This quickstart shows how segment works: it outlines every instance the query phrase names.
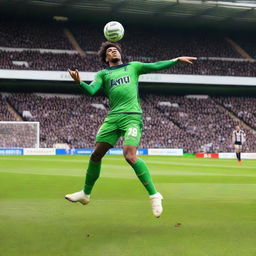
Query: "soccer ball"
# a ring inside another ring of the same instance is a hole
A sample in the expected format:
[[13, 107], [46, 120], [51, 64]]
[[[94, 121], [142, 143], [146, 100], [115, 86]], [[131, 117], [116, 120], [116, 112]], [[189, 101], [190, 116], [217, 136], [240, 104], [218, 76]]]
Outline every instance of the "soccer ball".
[[122, 39], [124, 35], [124, 29], [121, 23], [120, 23], [116, 21], [111, 21], [106, 24], [104, 28], [104, 35], [107, 40], [111, 42], [116, 42]]

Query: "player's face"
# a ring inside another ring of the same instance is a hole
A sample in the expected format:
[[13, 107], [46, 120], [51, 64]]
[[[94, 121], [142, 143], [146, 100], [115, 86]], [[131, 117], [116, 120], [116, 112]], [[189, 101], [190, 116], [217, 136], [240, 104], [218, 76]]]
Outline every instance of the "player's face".
[[241, 129], [239, 128], [241, 127], [237, 126], [234, 128], [238, 131]]
[[121, 60], [121, 55], [117, 48], [115, 47], [109, 47], [106, 51], [106, 61], [109, 62], [115, 63]]

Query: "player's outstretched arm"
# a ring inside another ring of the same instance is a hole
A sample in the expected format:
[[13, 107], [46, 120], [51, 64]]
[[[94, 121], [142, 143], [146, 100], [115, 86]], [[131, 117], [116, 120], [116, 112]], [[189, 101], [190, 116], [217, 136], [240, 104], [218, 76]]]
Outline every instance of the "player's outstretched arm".
[[97, 74], [94, 81], [89, 84], [86, 83], [81, 80], [79, 72], [77, 69], [73, 71], [73, 70], [68, 69], [68, 71], [70, 75], [73, 79], [73, 80], [79, 84], [81, 88], [90, 94], [91, 96], [95, 94], [101, 87], [103, 83], [102, 80], [102, 78], [99, 72]]
[[138, 70], [139, 68], [139, 73], [142, 74], [150, 73], [151, 72], [160, 70], [170, 68], [170, 67], [175, 65], [179, 62], [186, 62], [190, 64], [193, 64], [193, 61], [198, 59], [195, 57], [181, 56], [183, 57], [178, 57], [170, 60], [160, 61], [152, 63], [139, 63]]

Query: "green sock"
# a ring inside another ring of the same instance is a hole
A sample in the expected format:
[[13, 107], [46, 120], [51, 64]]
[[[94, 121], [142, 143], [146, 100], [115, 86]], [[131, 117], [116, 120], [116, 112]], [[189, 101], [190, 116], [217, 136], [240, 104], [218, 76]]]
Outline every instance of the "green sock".
[[99, 162], [94, 162], [90, 160], [89, 163], [87, 170], [85, 182], [84, 193], [89, 195], [91, 192], [94, 185], [100, 174], [101, 165], [101, 161]]
[[146, 164], [142, 159], [138, 159], [132, 166], [137, 176], [141, 182], [145, 187], [149, 194], [150, 195], [152, 195], [157, 193], [157, 191], [152, 180], [151, 176], [149, 172], [149, 170]]

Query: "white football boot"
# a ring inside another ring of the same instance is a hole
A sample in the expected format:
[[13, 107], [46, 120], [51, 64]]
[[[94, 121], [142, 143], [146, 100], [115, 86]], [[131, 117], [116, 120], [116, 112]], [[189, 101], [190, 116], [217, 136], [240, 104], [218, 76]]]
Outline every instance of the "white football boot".
[[72, 194], [69, 194], [65, 195], [65, 198], [70, 201], [73, 202], [79, 202], [84, 205], [88, 204], [90, 200], [90, 195], [85, 194], [83, 190], [82, 191], [76, 192]]
[[150, 196], [152, 207], [152, 211], [154, 216], [158, 218], [160, 217], [163, 211], [162, 203], [163, 197], [158, 191], [156, 194]]

